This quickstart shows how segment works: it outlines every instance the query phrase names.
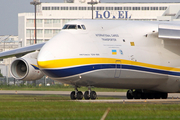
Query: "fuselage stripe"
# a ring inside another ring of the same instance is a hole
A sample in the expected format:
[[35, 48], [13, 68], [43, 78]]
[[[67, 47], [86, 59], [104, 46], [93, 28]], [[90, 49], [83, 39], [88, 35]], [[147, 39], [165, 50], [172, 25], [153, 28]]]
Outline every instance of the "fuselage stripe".
[[131, 70], [135, 70], [145, 72], [157, 73], [167, 75], [180, 76], [180, 72], [176, 72], [164, 70], [157, 69], [144, 67], [131, 65], [119, 64], [95, 64], [91, 65], [87, 65], [75, 67], [73, 67], [62, 69], [41, 69], [44, 73], [50, 77], [55, 77], [53, 78], [60, 77], [67, 77], [80, 74], [88, 72], [97, 70], [110, 69], [115, 69], [113, 70], [119, 69], [120, 71], [120, 69], [124, 70], [122, 69]]

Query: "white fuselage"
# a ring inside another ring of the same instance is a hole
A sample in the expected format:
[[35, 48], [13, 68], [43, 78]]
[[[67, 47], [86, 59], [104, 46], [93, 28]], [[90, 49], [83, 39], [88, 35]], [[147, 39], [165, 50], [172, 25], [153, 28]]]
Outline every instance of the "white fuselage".
[[90, 86], [110, 88], [139, 89], [145, 89], [166, 92], [180, 92], [180, 71], [179, 66], [180, 54], [179, 50], [180, 46], [180, 41], [176, 40], [158, 38], [158, 28], [159, 22], [148, 22], [113, 20], [78, 20], [67, 23], [67, 25], [84, 25], [86, 29], [64, 29], [43, 46], [38, 56], [38, 66], [46, 75], [53, 79], [61, 82], [78, 86]]

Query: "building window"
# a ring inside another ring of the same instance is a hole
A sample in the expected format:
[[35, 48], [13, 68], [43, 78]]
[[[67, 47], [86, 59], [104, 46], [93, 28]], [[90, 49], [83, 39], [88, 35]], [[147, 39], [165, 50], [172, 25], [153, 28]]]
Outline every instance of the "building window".
[[50, 19], [45, 19], [44, 22], [44, 24], [51, 24], [52, 22], [52, 20]]
[[37, 24], [39, 24], [37, 23], [42, 24], [42, 19], [37, 19], [36, 22]]
[[60, 23], [60, 19], [53, 19], [53, 23], [55, 24], [59, 24]]
[[113, 10], [113, 7], [106, 7], [106, 10]]
[[37, 39], [37, 43], [42, 43], [43, 41], [43, 39]]
[[133, 7], [132, 10], [140, 10], [140, 7]]
[[150, 10], [158, 10], [158, 7], [150, 7]]
[[55, 10], [59, 10], [59, 7], [53, 7], [50, 9]]
[[114, 10], [122, 10], [122, 7], [114, 7]]
[[43, 30], [41, 29], [39, 30], [37, 30], [37, 34], [42, 34], [43, 32]]
[[149, 7], [141, 7], [141, 10], [149, 10]]
[[49, 41], [49, 39], [45, 39], [45, 42]]
[[79, 10], [86, 10], [86, 7], [79, 7]]
[[42, 10], [50, 10], [50, 7], [42, 7]]
[[50, 29], [45, 29], [44, 32], [44, 34], [52, 34], [52, 30]]
[[61, 10], [68, 10], [68, 7], [61, 7]]
[[56, 34], [60, 32], [60, 29], [55, 29], [54, 31], [53, 29], [53, 34]]
[[97, 10], [104, 10], [104, 7], [97, 7]]
[[70, 7], [70, 10], [77, 10], [77, 7]]
[[166, 10], [168, 8], [166, 7], [159, 7], [159, 10]]
[[27, 29], [26, 32], [26, 34], [29, 34], [34, 35], [34, 30], [32, 29]]
[[27, 19], [26, 22], [27, 24], [31, 24], [34, 23], [34, 19]]
[[131, 7], [124, 7], [124, 10], [131, 10]]
[[[91, 10], [92, 10], [92, 7], [89, 7], [86, 9]], [[93, 10], [95, 10], [95, 7], [93, 7]]]

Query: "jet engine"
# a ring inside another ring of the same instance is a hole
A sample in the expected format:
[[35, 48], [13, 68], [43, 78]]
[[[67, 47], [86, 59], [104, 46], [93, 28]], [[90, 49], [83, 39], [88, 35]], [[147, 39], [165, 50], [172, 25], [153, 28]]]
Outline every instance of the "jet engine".
[[[30, 81], [37, 80], [43, 77], [43, 73], [41, 72], [37, 66], [37, 61], [36, 57], [31, 57], [34, 56], [34, 54], [38, 54], [36, 53], [30, 53], [30, 54], [21, 58], [18, 58], [13, 61], [11, 65], [11, 73], [14, 78], [20, 80]], [[38, 55], [35, 55], [36, 56]]]

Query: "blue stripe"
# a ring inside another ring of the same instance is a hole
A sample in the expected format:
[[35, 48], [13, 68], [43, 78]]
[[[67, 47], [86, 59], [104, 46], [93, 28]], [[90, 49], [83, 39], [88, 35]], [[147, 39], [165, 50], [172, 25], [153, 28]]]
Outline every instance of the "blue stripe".
[[39, 70], [39, 68], [31, 64], [34, 68], [34, 69]]
[[101, 69], [105, 69], [120, 68], [121, 65], [121, 69], [136, 70], [146, 72], [156, 73], [168, 75], [180, 76], [180, 72], [175, 72], [163, 70], [161, 70], [150, 68], [143, 67], [130, 65], [126, 65], [122, 64], [123, 65], [109, 64], [99, 64], [95, 65], [90, 65], [74, 67], [70, 68], [62, 69], [42, 69], [42, 70], [47, 76], [52, 77], [66, 77], [79, 74], [92, 71]]

